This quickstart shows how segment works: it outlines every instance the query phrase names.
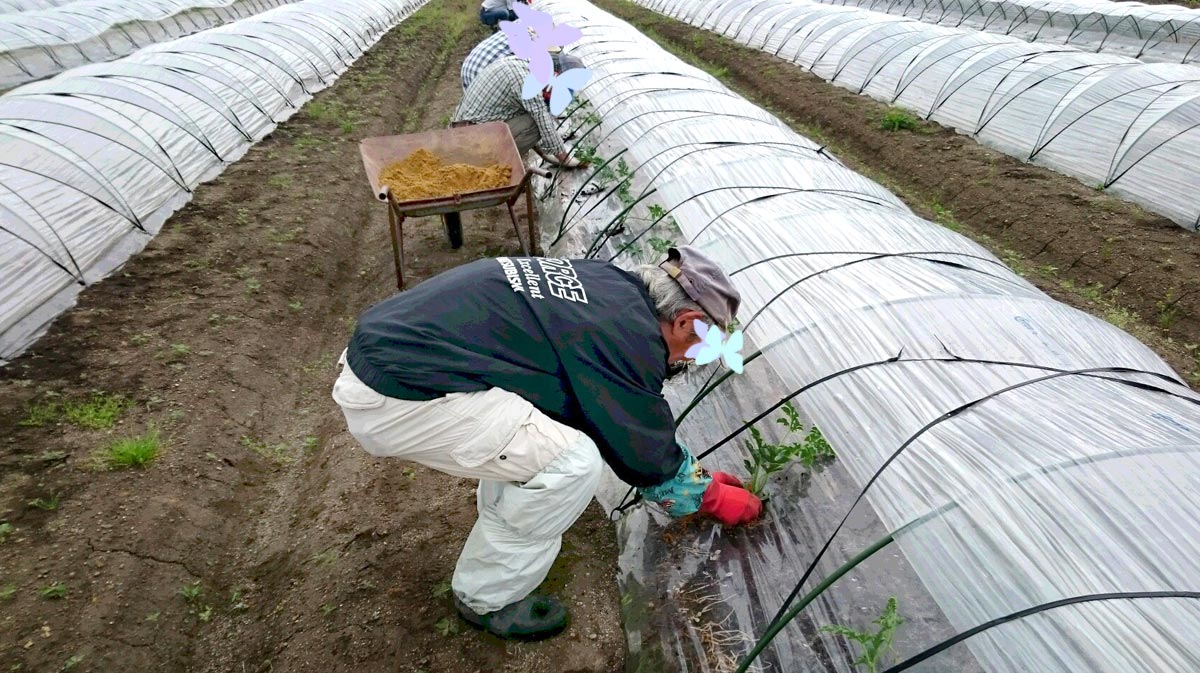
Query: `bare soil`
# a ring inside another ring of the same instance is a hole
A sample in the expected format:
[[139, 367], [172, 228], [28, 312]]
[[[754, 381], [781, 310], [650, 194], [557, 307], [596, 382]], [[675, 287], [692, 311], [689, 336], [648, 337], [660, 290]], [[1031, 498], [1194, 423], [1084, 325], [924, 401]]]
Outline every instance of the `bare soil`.
[[1032, 166], [990, 149], [950, 129], [925, 121], [912, 131], [887, 131], [880, 124], [888, 108], [880, 102], [835, 86], [789, 62], [647, 10], [625, 0], [594, 0], [597, 5], [634, 25], [686, 60], [712, 73], [737, 92], [776, 114], [801, 134], [828, 145], [833, 153], [855, 170], [890, 188], [918, 213], [972, 237], [1006, 261], [1012, 268], [1058, 300], [1109, 320], [1143, 340], [1192, 383], [1200, 379], [1200, 237], [1167, 220], [1048, 169]]
[[[625, 649], [616, 588], [616, 540], [603, 512], [595, 505], [569, 533], [548, 583], [572, 608], [573, 624], [563, 636], [539, 644], [508, 644], [466, 628], [454, 615], [447, 583], [475, 514], [473, 483], [398, 461], [374, 460], [355, 444], [329, 394], [342, 350], [359, 312], [396, 289], [384, 209], [370, 194], [356, 145], [364, 137], [443, 127], [460, 98], [459, 67], [468, 50], [486, 35], [471, 0], [435, 0], [388, 35], [345, 75], [218, 179], [204, 186], [142, 254], [84, 296], [32, 349], [0, 372], [0, 520], [14, 529], [0, 535], [0, 671], [273, 671], [574, 671], [604, 673], [622, 670]], [[406, 222], [409, 285], [478, 257], [520, 253], [520, 247], [503, 208], [464, 213], [465, 246], [451, 251], [437, 217]], [[130, 403], [112, 428], [87, 429], [57, 413], [38, 420], [31, 406], [88, 399], [95, 391]], [[116, 439], [142, 434], [157, 427], [165, 447], [161, 456], [144, 469], [109, 470], [98, 466], [97, 452]], [[61, 582], [65, 597], [41, 595]], [[190, 602], [180, 591], [191, 585], [200, 589]]]

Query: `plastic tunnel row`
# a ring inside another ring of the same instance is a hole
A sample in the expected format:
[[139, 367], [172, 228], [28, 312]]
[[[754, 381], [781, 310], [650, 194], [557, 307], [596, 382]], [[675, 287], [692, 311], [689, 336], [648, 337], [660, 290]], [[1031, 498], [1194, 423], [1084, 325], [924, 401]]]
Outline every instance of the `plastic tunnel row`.
[[[779, 424], [787, 402], [821, 430], [837, 456], [805, 468], [797, 462], [766, 486], [771, 498], [762, 524], [727, 532], [707, 522], [671, 520], [653, 506], [630, 507], [618, 520], [621, 585], [633, 670], [731, 671], [738, 666], [775, 671], [856, 671], [858, 652], [846, 638], [822, 630], [835, 623], [867, 632], [893, 596], [904, 620], [895, 633], [897, 663], [877, 670], [1009, 673], [1154, 673], [1200, 669], [1194, 634], [1200, 626], [1200, 501], [1200, 398], [1142, 343], [1103, 321], [1051, 300], [970, 240], [916, 216], [896, 198], [702, 72], [681, 62], [627, 25], [582, 0], [544, 0], [539, 7], [584, 33], [569, 49], [594, 70], [569, 123], [578, 128], [572, 151], [595, 161], [593, 170], [542, 183], [544, 237], [552, 254], [612, 259], [627, 267], [661, 259], [665, 246], [687, 241], [719, 260], [741, 292], [745, 371], [741, 376], [710, 366], [679, 377], [665, 392], [680, 417], [679, 438], [711, 468], [745, 474], [752, 428], [769, 444], [789, 441], [790, 428]], [[602, 489], [601, 502], [612, 510], [629, 491], [609, 473]], [[754, 642], [779, 628], [754, 661], [746, 659]]]
[[1068, 174], [1087, 184], [1135, 202], [1192, 230], [1200, 225], [1200, 147], [1200, 68], [1189, 65], [1145, 63], [1119, 55], [1084, 53], [1072, 48], [1029, 43], [1014, 38], [934, 25], [852, 7], [839, 7], [794, 0], [743, 3], [738, 0], [638, 0], [639, 4], [797, 64], [842, 87], [912, 111], [957, 130], [1014, 157]]
[[50, 76], [79, 65], [116, 59], [142, 47], [197, 32], [257, 14], [294, 0], [82, 0], [47, 9], [13, 14], [0, 14], [0, 91]]
[[73, 0], [0, 0], [0, 14], [4, 14], [15, 13], [45, 9], [65, 4]]
[[1134, 2], [1114, 2], [1102, 0], [819, 0], [829, 4], [850, 5], [949, 26], [964, 27], [1018, 37], [1024, 40], [1073, 45], [1085, 51], [1118, 53], [1149, 61], [1191, 63], [1200, 60], [1200, 10], [1170, 5], [1146, 5]]
[[327, 86], [385, 32], [423, 5], [425, 0], [306, 0], [184, 38], [148, 47], [122, 60], [80, 67], [48, 80], [26, 85], [0, 97], [0, 141], [7, 150], [0, 160], [0, 361], [12, 358], [36, 338], [52, 319], [68, 307], [83, 286], [96, 282], [143, 248], [171, 214], [190, 199], [194, 186], [215, 176], [305, 103], [313, 93]]

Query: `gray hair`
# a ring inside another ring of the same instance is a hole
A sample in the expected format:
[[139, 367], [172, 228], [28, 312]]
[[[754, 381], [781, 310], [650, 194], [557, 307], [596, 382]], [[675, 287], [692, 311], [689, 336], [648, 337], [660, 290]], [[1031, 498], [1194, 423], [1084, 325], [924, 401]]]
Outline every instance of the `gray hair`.
[[639, 275], [655, 305], [657, 316], [660, 322], [671, 322], [681, 313], [687, 311], [698, 311], [704, 314], [704, 321], [710, 325], [713, 321], [699, 305], [689, 297], [681, 285], [672, 278], [665, 270], [653, 265], [641, 265], [634, 272]]

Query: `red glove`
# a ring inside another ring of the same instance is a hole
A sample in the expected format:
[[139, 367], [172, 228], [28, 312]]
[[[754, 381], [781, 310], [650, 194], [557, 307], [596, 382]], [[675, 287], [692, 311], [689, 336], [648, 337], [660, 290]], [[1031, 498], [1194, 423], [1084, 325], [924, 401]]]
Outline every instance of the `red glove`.
[[744, 488], [742, 483], [735, 475], [723, 472], [716, 471], [708, 473], [713, 481], [722, 483], [723, 484], [740, 488]]
[[721, 481], [727, 479], [738, 480], [730, 475], [722, 473], [712, 473], [713, 480], [704, 493], [699, 513], [710, 516], [728, 526], [733, 526], [751, 522], [760, 515], [762, 508], [761, 500], [743, 488]]

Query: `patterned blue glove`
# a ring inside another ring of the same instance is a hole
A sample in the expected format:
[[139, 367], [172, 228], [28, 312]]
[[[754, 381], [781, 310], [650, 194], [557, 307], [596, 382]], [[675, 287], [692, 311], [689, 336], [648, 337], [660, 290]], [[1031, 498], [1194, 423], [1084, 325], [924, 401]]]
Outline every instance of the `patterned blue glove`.
[[656, 486], [638, 489], [644, 499], [660, 504], [672, 517], [681, 517], [696, 513], [700, 508], [703, 495], [713, 480], [693, 456], [689, 450], [681, 444], [684, 452], [684, 458], [674, 478]]

